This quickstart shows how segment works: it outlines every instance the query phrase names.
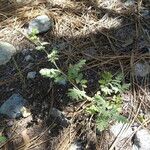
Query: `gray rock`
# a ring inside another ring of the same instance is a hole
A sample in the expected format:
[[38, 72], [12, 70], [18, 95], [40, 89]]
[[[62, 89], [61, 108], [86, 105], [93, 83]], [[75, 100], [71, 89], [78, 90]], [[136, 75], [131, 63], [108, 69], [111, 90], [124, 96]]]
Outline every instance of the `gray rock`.
[[25, 55], [25, 61], [34, 61], [33, 57], [31, 55], [27, 55], [26, 57]]
[[150, 150], [150, 131], [146, 129], [142, 129], [138, 131], [137, 131], [134, 137], [133, 142], [134, 143], [133, 146], [132, 150]]
[[9, 99], [4, 102], [0, 108], [0, 114], [2, 114], [8, 116], [10, 118], [15, 118], [20, 117], [22, 113], [21, 114], [21, 110], [26, 103], [27, 101], [19, 94], [13, 94]]
[[29, 49], [24, 49], [20, 52], [24, 55], [25, 55], [29, 53]]
[[65, 79], [60, 81], [57, 83], [60, 85], [66, 86], [67, 85], [67, 81]]
[[113, 142], [117, 137], [117, 140], [115, 146], [115, 150], [121, 150], [119, 149], [126, 150], [131, 150], [132, 148], [132, 143], [131, 139], [128, 143], [125, 144], [126, 140], [130, 139], [129, 138], [133, 133], [132, 129], [127, 123], [125, 124], [121, 123], [117, 123], [111, 127], [110, 130], [112, 134], [111, 133], [112, 137], [111, 135], [112, 138], [110, 140], [112, 144]]
[[52, 108], [50, 114], [50, 116], [55, 118], [57, 123], [64, 127], [69, 127], [67, 126], [71, 123], [69, 121], [61, 111], [55, 108]]
[[140, 11], [141, 16], [147, 18], [147, 19], [150, 18], [150, 10], [146, 9], [147, 8], [142, 7]]
[[[128, 127], [128, 124], [118, 123], [114, 124], [113, 126], [111, 126], [110, 130], [116, 138], [117, 137], [119, 133], [119, 139], [121, 140], [129, 137], [133, 132], [131, 127]], [[120, 134], [120, 133], [123, 128], [123, 132]]]
[[53, 26], [53, 21], [51, 20], [50, 19], [47, 15], [40, 15], [42, 16], [38, 16], [31, 21], [29, 23], [28, 30], [28, 34], [31, 34], [34, 29], [37, 31], [37, 34], [46, 32], [52, 28]]
[[37, 73], [34, 71], [30, 72], [28, 72], [27, 77], [27, 79], [34, 79], [35, 78]]
[[126, 0], [125, 4], [124, 2], [125, 6], [130, 7], [135, 5], [135, 0]]
[[0, 41], [0, 65], [5, 65], [11, 58], [16, 52], [16, 50], [14, 46], [6, 42], [4, 42]]
[[149, 73], [150, 75], [150, 66], [148, 62], [142, 62], [144, 63], [140, 62], [136, 64], [134, 68], [134, 70], [135, 76], [144, 77], [148, 75]]
[[72, 143], [68, 150], [82, 150], [82, 147], [80, 142], [76, 142]]

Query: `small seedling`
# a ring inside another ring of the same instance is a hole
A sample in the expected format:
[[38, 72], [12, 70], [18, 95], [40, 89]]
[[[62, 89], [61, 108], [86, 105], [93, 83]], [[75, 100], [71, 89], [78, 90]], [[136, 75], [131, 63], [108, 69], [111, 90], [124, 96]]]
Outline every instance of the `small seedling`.
[[63, 81], [65, 81], [69, 83], [74, 87], [70, 89], [68, 89], [68, 96], [73, 100], [87, 100], [89, 101], [91, 105], [87, 108], [86, 107], [86, 112], [94, 116], [97, 126], [100, 131], [102, 131], [108, 128], [109, 124], [115, 121], [122, 122], [126, 121], [126, 118], [120, 114], [122, 110], [122, 99], [121, 94], [126, 90], [129, 88], [129, 84], [124, 84], [123, 81], [123, 75], [121, 74], [116, 75], [118, 76], [113, 77], [113, 75], [109, 72], [105, 72], [101, 74], [101, 77], [99, 81], [98, 80], [99, 86], [99, 90], [93, 97], [89, 97], [85, 91], [87, 80], [84, 79], [84, 76], [82, 72], [82, 69], [86, 62], [86, 60], [81, 60], [77, 63], [73, 65], [73, 64], [68, 65], [68, 69], [65, 73], [57, 66], [56, 62], [58, 59], [58, 54], [56, 50], [52, 50], [51, 54], [48, 54], [48, 60], [52, 63], [54, 64], [55, 68], [47, 69], [48, 68], [42, 69], [40, 70], [40, 74], [45, 77], [48, 77], [53, 79], [55, 83], [60, 83]]
[[27, 38], [31, 41], [36, 45], [36, 50], [42, 51], [42, 50], [46, 52], [47, 55], [47, 52], [45, 50], [45, 46], [49, 44], [48, 42], [42, 42], [38, 36], [37, 37], [38, 31], [37, 29], [32, 29], [32, 31], [28, 36]]

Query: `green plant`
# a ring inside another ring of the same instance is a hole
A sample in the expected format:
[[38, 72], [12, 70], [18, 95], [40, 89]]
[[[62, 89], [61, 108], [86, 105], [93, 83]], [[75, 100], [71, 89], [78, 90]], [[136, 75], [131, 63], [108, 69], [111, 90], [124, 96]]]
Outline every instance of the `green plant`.
[[122, 108], [122, 102], [121, 93], [128, 89], [129, 85], [123, 83], [123, 75], [119, 74], [117, 76], [113, 77], [113, 76], [110, 72], [106, 72], [102, 73], [101, 78], [99, 81], [99, 90], [93, 97], [89, 97], [86, 92], [85, 90], [87, 81], [83, 78], [83, 74], [81, 70], [85, 64], [86, 62], [85, 60], [81, 60], [77, 63], [73, 65], [71, 63], [68, 68], [68, 69], [65, 73], [57, 66], [56, 62], [58, 59], [58, 54], [56, 50], [52, 50], [51, 54], [48, 54], [48, 60], [52, 63], [54, 64], [55, 68], [48, 69], [46, 68], [40, 70], [40, 74], [45, 77], [48, 77], [53, 79], [55, 83], [60, 83], [63, 81], [68, 82], [72, 85], [72, 89], [68, 89], [68, 95], [71, 99], [80, 100], [88, 100], [90, 104], [90, 105], [87, 109], [86, 107], [86, 112], [90, 114], [96, 118], [96, 122], [97, 126], [101, 131], [107, 128], [111, 122], [115, 121], [122, 122], [126, 120], [122, 115], [120, 115]]
[[96, 116], [96, 120], [98, 128], [102, 131], [103, 130], [107, 128], [111, 122], [116, 121], [120, 122], [124, 122], [126, 119], [124, 116], [120, 115], [122, 108], [122, 99], [121, 94], [126, 90], [129, 88], [129, 84], [125, 84], [121, 81], [123, 81], [123, 76], [120, 74], [113, 78], [112, 74], [109, 72], [103, 72], [101, 78], [99, 81], [99, 84], [100, 90], [94, 97], [92, 105], [88, 108], [87, 107], [87, 112], [91, 114]]
[[82, 88], [86, 88], [86, 85], [87, 81], [83, 79], [83, 74], [81, 72], [82, 67], [84, 66], [86, 61], [85, 60], [81, 60], [76, 64], [74, 65], [70, 64], [66, 73], [66, 74], [63, 73], [57, 65], [56, 62], [58, 59], [58, 54], [56, 50], [54, 48], [51, 53], [52, 54], [48, 54], [48, 60], [54, 64], [55, 65], [55, 69], [53, 68], [50, 69], [46, 68], [40, 70], [40, 74], [44, 76], [45, 77], [49, 77], [53, 79], [54, 79], [55, 84], [56, 83], [62, 83], [62, 81], [69, 81], [72, 85], [76, 87], [75, 84], [76, 84], [82, 87]]
[[42, 51], [40, 50], [42, 50], [46, 52], [47, 55], [47, 52], [45, 50], [45, 45], [46, 45], [50, 44], [46, 42], [41, 42], [40, 38], [36, 35], [39, 33], [37, 29], [32, 29], [32, 31], [27, 37], [29, 40], [33, 42], [36, 46], [36, 50]]
[[99, 80], [100, 87], [102, 92], [103, 92], [104, 95], [108, 95], [120, 93], [124, 92], [125, 90], [129, 88], [129, 84], [122, 84], [123, 76], [122, 74], [118, 74], [117, 76], [113, 78], [113, 75], [109, 72], [106, 72], [102, 73], [102, 79]]
[[0, 143], [3, 142], [4, 142], [8, 139], [4, 136], [0, 136]]
[[[106, 97], [99, 95], [101, 94], [96, 94], [94, 97], [94, 99], [90, 107], [87, 108], [87, 112], [92, 115], [94, 115], [96, 119], [96, 123], [99, 130], [101, 131], [107, 128], [111, 122], [112, 123], [113, 121], [124, 122], [126, 120], [124, 116], [120, 115], [122, 106], [121, 99], [119, 96], [116, 96], [116, 98], [113, 97], [113, 101], [109, 99]], [[119, 97], [120, 101], [118, 102], [116, 101]]]

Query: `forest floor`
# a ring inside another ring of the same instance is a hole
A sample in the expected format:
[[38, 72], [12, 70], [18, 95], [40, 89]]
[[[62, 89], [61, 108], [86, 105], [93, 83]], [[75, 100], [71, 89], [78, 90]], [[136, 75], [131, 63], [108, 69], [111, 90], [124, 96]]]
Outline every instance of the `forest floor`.
[[[150, 82], [149, 74], [143, 77], [137, 76], [134, 70], [137, 63], [145, 62], [149, 63], [150, 55], [146, 52], [150, 50], [150, 26], [149, 22], [150, 18], [146, 13], [150, 6], [148, 0], [134, 1], [127, 2], [119, 0], [36, 0], [23, 3], [0, 1], [0, 41], [5, 41], [14, 45], [18, 51], [12, 60], [5, 65], [0, 67], [0, 105], [14, 93], [20, 93], [28, 102], [28, 108], [32, 114], [26, 118], [12, 119], [4, 118], [0, 120], [0, 123], [3, 128], [2, 133], [9, 139], [4, 143], [0, 144], [0, 149], [17, 150], [26, 150], [30, 149], [37, 150], [68, 150], [71, 144], [78, 140], [81, 145], [80, 149], [99, 150], [106, 150], [115, 147], [115, 140], [108, 129], [105, 131], [97, 133], [95, 125], [91, 123], [91, 117], [83, 111], [84, 105], [82, 101], [71, 101], [67, 96], [68, 85], [57, 85], [50, 79], [42, 77], [39, 73], [40, 69], [45, 68], [49, 68], [53, 65], [48, 61], [45, 52], [37, 51], [34, 44], [22, 34], [27, 23], [37, 16], [45, 14], [53, 20], [54, 25], [52, 30], [42, 34], [38, 35], [41, 41], [50, 43], [45, 49], [50, 53], [55, 47], [59, 52], [59, 57], [58, 66], [64, 71], [70, 64], [74, 64], [82, 59], [86, 59], [86, 65], [83, 70], [84, 75], [88, 81], [88, 87], [86, 92], [91, 96], [97, 91], [98, 76], [100, 72], [109, 71], [114, 75], [120, 72], [124, 74], [126, 83], [131, 83], [130, 89], [123, 94], [124, 108], [123, 114], [128, 117], [131, 126], [136, 123], [141, 127], [150, 129], [149, 123], [150, 121], [149, 111], [150, 101]], [[51, 117], [49, 117], [49, 113], [52, 108], [56, 108], [65, 114], [67, 119], [71, 120], [71, 124], [65, 128], [57, 122]], [[36, 77], [33, 79], [28, 79], [27, 74], [32, 71], [36, 72]], [[28, 61], [24, 60], [29, 54], [33, 59]], [[140, 120], [138, 116], [142, 113], [146, 116]], [[131, 149], [131, 147], [125, 149]]]

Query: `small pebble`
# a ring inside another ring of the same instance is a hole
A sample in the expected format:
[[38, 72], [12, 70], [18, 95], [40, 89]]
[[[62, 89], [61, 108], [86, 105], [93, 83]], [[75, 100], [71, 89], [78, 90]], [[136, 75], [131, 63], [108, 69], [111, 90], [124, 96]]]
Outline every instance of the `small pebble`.
[[7, 123], [8, 127], [10, 127], [14, 125], [14, 121], [13, 120], [9, 120]]
[[30, 72], [28, 72], [27, 77], [27, 79], [34, 79], [36, 77], [37, 73], [34, 71]]
[[126, 5], [124, 6], [130, 7], [135, 5], [135, 1], [133, 0], [127, 0], [124, 4]]
[[69, 148], [69, 150], [82, 150], [82, 147], [80, 142], [74, 142], [74, 144], [73, 142]]
[[29, 49], [24, 49], [20, 52], [24, 55], [26, 55], [29, 51]]
[[68, 119], [66, 117], [61, 111], [55, 108], [52, 108], [51, 111], [50, 116], [54, 117], [55, 118], [57, 123], [64, 127], [68, 127], [68, 126], [70, 123]]
[[140, 62], [136, 64], [134, 70], [135, 76], [143, 77], [147, 76], [150, 72], [150, 66], [148, 62], [142, 63]]
[[34, 60], [32, 56], [31, 55], [27, 55], [25, 58], [25, 61], [29, 62], [27, 61], [33, 61]]

